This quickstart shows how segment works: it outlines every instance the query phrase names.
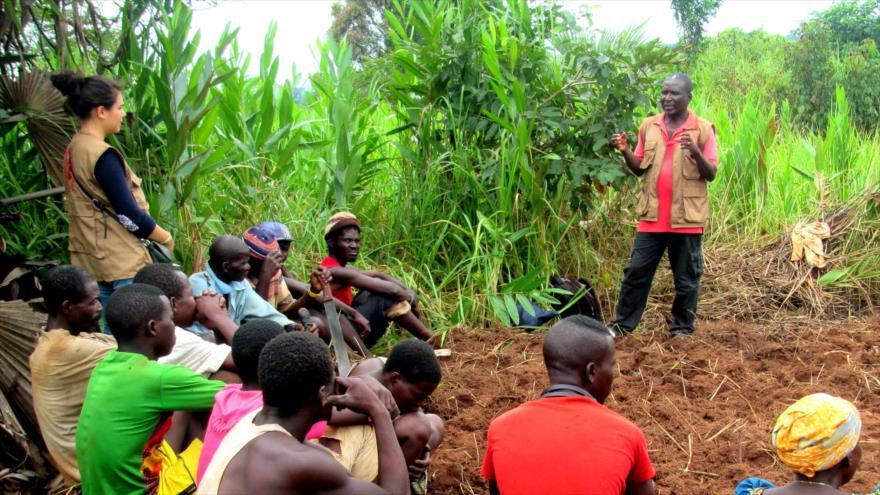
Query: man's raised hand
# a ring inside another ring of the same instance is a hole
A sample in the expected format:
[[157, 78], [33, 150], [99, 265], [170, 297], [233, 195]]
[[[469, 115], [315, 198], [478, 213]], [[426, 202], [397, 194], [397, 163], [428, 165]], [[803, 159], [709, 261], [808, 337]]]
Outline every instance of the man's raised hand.
[[611, 143], [617, 150], [622, 152], [628, 150], [629, 148], [628, 140], [626, 134], [623, 132], [619, 132], [612, 135]]
[[314, 293], [318, 293], [322, 294], [321, 300], [324, 302], [328, 301], [332, 297], [331, 292], [331, 286], [332, 276], [328, 270], [325, 267], [319, 266], [310, 274], [310, 291]]
[[700, 151], [692, 137], [689, 133], [685, 132], [681, 136], [680, 141], [681, 145], [681, 149], [688, 152], [692, 158], [696, 156], [700, 153]]
[[387, 412], [387, 408], [376, 394], [369, 384], [360, 377], [342, 377], [336, 376], [336, 382], [347, 389], [345, 394], [339, 395], [332, 395], [327, 398], [329, 403], [340, 408], [346, 408], [355, 412], [372, 416], [381, 412]]
[[215, 292], [207, 292], [195, 298], [196, 306], [196, 320], [206, 328], [215, 329], [216, 325], [216, 321], [219, 317], [226, 316], [225, 303], [225, 299]]
[[284, 254], [279, 250], [269, 252], [263, 262], [261, 271], [261, 275], [274, 276], [283, 265], [284, 259]]
[[219, 295], [216, 291], [209, 289], [208, 289], [199, 296], [196, 296], [196, 298], [200, 297], [211, 296], [215, 296], [219, 297], [220, 303], [220, 307], [225, 310], [227, 305], [227, 302], [225, 298]]
[[357, 377], [364, 382], [372, 390], [388, 411], [393, 419], [400, 415], [400, 411], [393, 396], [390, 391], [375, 378], [368, 375], [362, 375]]

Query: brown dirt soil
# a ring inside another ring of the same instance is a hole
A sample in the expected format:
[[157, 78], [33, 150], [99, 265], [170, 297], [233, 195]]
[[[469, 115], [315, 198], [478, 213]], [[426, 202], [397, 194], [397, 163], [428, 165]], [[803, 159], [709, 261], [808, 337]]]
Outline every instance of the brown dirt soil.
[[[778, 483], [788, 481], [792, 474], [774, 458], [768, 436], [777, 415], [798, 398], [810, 393], [827, 392], [852, 400], [861, 411], [863, 456], [860, 471], [845, 489], [865, 493], [880, 482], [880, 395], [880, 317], [842, 324], [775, 323], [773, 327], [731, 322], [701, 322], [696, 336], [688, 339], [668, 339], [663, 332], [641, 333], [616, 340], [619, 373], [606, 405], [635, 422], [646, 434], [661, 494], [731, 494], [737, 482], [748, 476], [761, 476]], [[503, 328], [490, 331], [453, 330], [447, 340], [454, 356], [444, 359], [444, 378], [429, 407], [446, 419], [446, 437], [433, 457], [431, 494], [487, 493], [487, 486], [479, 475], [485, 447], [485, 432], [491, 419], [527, 400], [535, 399], [547, 384], [541, 353], [543, 333], [528, 334]]]

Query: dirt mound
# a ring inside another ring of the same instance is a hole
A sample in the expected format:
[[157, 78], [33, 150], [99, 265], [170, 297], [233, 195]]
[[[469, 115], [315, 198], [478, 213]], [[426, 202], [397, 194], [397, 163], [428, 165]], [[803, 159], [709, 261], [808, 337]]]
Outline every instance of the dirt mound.
[[[730, 494], [739, 480], [756, 474], [779, 483], [790, 479], [790, 472], [773, 458], [768, 434], [777, 415], [795, 400], [806, 394], [825, 391], [852, 400], [859, 407], [863, 421], [861, 470], [846, 489], [866, 493], [880, 481], [879, 451], [880, 424], [878, 420], [880, 380], [880, 317], [868, 321], [811, 327], [797, 322], [767, 327], [731, 322], [703, 322], [694, 338], [670, 340], [661, 332], [636, 334], [616, 341], [619, 373], [607, 405], [635, 422], [645, 431], [661, 494]], [[501, 413], [538, 396], [547, 383], [541, 355], [542, 333], [530, 335], [505, 329], [477, 332], [464, 330], [450, 333], [454, 356], [444, 361], [444, 380], [432, 399], [431, 409], [447, 419], [446, 439], [434, 455], [431, 490], [432, 494], [487, 493], [487, 486], [479, 475], [485, 449], [485, 432], [490, 421]]]

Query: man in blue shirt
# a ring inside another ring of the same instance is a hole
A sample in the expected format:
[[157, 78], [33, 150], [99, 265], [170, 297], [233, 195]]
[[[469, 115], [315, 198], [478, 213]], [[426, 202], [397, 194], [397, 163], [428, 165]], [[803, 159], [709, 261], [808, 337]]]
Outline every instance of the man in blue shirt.
[[[226, 300], [226, 307], [230, 318], [237, 326], [249, 319], [262, 318], [273, 320], [289, 330], [295, 329], [299, 326], [279, 312], [253, 289], [246, 279], [250, 266], [250, 250], [241, 238], [226, 235], [220, 237], [213, 242], [209, 250], [209, 261], [205, 271], [192, 274], [190, 278], [193, 293], [196, 297], [208, 291], [216, 292]], [[188, 329], [198, 334], [209, 333], [210, 329], [196, 323]]]

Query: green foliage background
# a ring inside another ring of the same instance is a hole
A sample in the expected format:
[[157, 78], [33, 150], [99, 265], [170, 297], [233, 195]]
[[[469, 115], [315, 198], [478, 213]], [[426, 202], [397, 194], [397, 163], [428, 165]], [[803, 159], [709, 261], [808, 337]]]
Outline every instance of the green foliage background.
[[[268, 31], [256, 76], [247, 74], [248, 57], [240, 53], [232, 26], [209, 53], [197, 54], [198, 35], [190, 31], [191, 11], [184, 5], [149, 4], [149, 20], [134, 15], [138, 4], [127, 2], [120, 14], [120, 47], [106, 51], [118, 55], [110, 74], [125, 82], [129, 123], [113, 140], [146, 181], [152, 214], [175, 234], [178, 258], [188, 271], [202, 268], [207, 244], [218, 234], [239, 232], [267, 218], [287, 222], [295, 236], [290, 268], [302, 277], [323, 257], [322, 225], [333, 212], [344, 207], [360, 215], [364, 228], [363, 266], [383, 267], [421, 292], [431, 326], [443, 330], [459, 325], [480, 326], [498, 319], [510, 324], [515, 302], [529, 298], [547, 304], [555, 294], [545, 286], [550, 273], [576, 273], [593, 279], [609, 313], [635, 227], [634, 184], [608, 143], [611, 133], [625, 129], [633, 135], [641, 118], [653, 112], [660, 79], [673, 70], [691, 71], [695, 85], [694, 110], [716, 123], [722, 163], [719, 179], [711, 185], [713, 208], [707, 250], [741, 246], [749, 240], [782, 235], [797, 221], [814, 221], [832, 208], [880, 192], [880, 139], [865, 103], [875, 98], [877, 53], [870, 41], [854, 43], [850, 51], [816, 50], [808, 69], [818, 71], [809, 90], [795, 67], [816, 42], [808, 23], [795, 41], [760, 33], [726, 32], [707, 41], [688, 67], [675, 50], [634, 30], [608, 34], [586, 28], [556, 3], [413, 0], [390, 2], [386, 53], [363, 64], [355, 62], [347, 40], [323, 42], [319, 71], [307, 78], [295, 72], [286, 77], [274, 53], [275, 25]], [[66, 259], [66, 223], [60, 198], [15, 205], [16, 220], [0, 224], [9, 251], [33, 258]], [[857, 304], [871, 304], [880, 292], [880, 260], [876, 251], [877, 207], [863, 200], [857, 232], [836, 250], [830, 290], [860, 288]], [[0, 116], [0, 196], [6, 197], [50, 186], [24, 126], [11, 118], [23, 109], [6, 108]], [[62, 66], [51, 58], [33, 63], [48, 71]], [[100, 65], [85, 60], [76, 65], [87, 72]], [[306, 82], [313, 89], [301, 97], [299, 88]]]

